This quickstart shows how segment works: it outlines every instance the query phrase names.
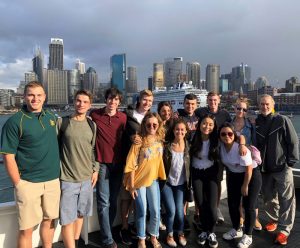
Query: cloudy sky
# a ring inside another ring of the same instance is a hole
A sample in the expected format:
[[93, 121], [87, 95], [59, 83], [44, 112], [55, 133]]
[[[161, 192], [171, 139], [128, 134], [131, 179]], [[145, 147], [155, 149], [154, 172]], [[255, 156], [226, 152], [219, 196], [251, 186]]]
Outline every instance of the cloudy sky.
[[165, 58], [182, 56], [185, 62], [198, 61], [201, 65], [201, 78], [205, 78], [205, 68], [208, 63], [216, 63], [221, 65], [221, 73], [229, 73], [232, 67], [237, 66], [242, 62], [248, 64], [252, 69], [252, 80], [256, 80], [260, 76], [266, 76], [274, 86], [283, 85], [285, 80], [293, 76], [300, 76], [300, 41], [299, 0], [171, 0], [30, 0], [0, 0], [0, 88], [15, 88], [24, 77], [24, 72], [32, 70], [31, 60], [33, 56], [34, 46], [40, 46], [45, 56], [45, 68], [48, 61], [48, 46], [51, 36], [64, 39], [65, 69], [70, 69], [74, 67], [75, 59], [79, 58], [89, 66], [94, 67], [99, 74], [100, 82], [107, 82], [109, 78], [109, 64], [110, 56], [117, 53], [126, 53], [127, 59], [127, 66], [137, 66], [139, 89], [145, 87], [148, 78], [152, 73], [152, 65], [156, 62], [163, 62]]

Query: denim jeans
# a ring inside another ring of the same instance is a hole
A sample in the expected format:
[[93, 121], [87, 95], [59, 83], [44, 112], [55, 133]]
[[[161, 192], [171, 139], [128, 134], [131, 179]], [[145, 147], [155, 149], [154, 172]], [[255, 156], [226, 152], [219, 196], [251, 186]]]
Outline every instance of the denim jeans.
[[150, 218], [148, 227], [148, 231], [150, 235], [158, 237], [159, 235], [160, 212], [160, 194], [159, 185], [157, 179], [148, 187], [142, 187], [137, 190], [138, 195], [135, 200], [136, 210], [136, 219], [137, 237], [140, 239], [146, 239], [146, 224], [147, 204], [148, 204], [150, 214]]
[[163, 188], [162, 191], [162, 200], [165, 206], [166, 212], [166, 222], [167, 234], [173, 234], [173, 231], [174, 221], [176, 217], [176, 225], [179, 234], [183, 234], [184, 222], [184, 195], [186, 187], [186, 184], [179, 185], [177, 186], [173, 186], [168, 183], [166, 183]]
[[99, 177], [96, 186], [97, 211], [100, 228], [100, 232], [101, 240], [102, 245], [108, 245], [114, 242], [111, 231], [112, 226], [117, 210], [117, 199], [121, 184], [122, 180], [123, 172], [123, 166], [120, 164], [100, 164]]

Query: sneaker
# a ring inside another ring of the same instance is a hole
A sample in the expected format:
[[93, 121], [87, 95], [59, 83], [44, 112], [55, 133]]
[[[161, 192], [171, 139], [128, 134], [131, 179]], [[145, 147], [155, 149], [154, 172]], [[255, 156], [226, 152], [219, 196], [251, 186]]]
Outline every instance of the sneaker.
[[166, 229], [165, 223], [164, 225], [162, 221], [160, 221], [159, 228], [159, 230], [163, 231], [167, 230]]
[[224, 219], [225, 220], [219, 208], [217, 208], [217, 223], [220, 224], [224, 223]]
[[209, 247], [213, 248], [217, 248], [218, 246], [218, 241], [217, 241], [215, 233], [210, 233], [207, 239], [209, 244]]
[[242, 229], [235, 230], [234, 228], [232, 229], [227, 232], [223, 234], [223, 239], [228, 240], [232, 240], [237, 238], [241, 238], [243, 235], [243, 233]]
[[197, 243], [200, 245], [204, 245], [207, 239], [207, 233], [206, 232], [202, 232], [199, 236], [198, 234]]
[[130, 245], [132, 244], [131, 234], [129, 230], [127, 229], [121, 229], [120, 232], [120, 236], [123, 244]]
[[178, 237], [179, 244], [184, 247], [186, 246], [187, 242], [186, 238], [185, 238], [184, 234], [179, 234]]
[[277, 229], [277, 225], [279, 225], [275, 222], [272, 222], [268, 223], [265, 227], [265, 228], [268, 232], [272, 232], [276, 230]]
[[238, 244], [237, 247], [240, 248], [248, 248], [252, 243], [252, 236], [251, 236], [244, 234], [242, 237], [242, 238]]
[[287, 243], [288, 235], [287, 237], [284, 233], [280, 232], [277, 234], [277, 236], [275, 242], [276, 243], [277, 243], [281, 245], [287, 245]]
[[262, 226], [258, 219], [256, 219], [255, 224], [253, 228], [253, 229], [257, 231], [261, 231], [262, 230]]
[[173, 236], [169, 235], [167, 235], [166, 241], [167, 245], [174, 248], [177, 247], [177, 243], [175, 241]]

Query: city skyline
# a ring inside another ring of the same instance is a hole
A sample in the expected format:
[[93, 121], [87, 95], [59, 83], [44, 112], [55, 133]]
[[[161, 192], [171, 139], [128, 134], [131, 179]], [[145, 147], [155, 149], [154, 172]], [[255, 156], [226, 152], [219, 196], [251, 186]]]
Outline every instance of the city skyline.
[[0, 88], [16, 88], [24, 77], [24, 73], [32, 70], [32, 61], [35, 47], [39, 46], [44, 55], [44, 68], [49, 58], [48, 46], [51, 36], [64, 39], [64, 68], [71, 69], [75, 67], [75, 63], [77, 58], [87, 65], [93, 67], [97, 71], [101, 83], [109, 82], [110, 72], [110, 58], [113, 54], [126, 53], [127, 66], [136, 66], [139, 89], [147, 86], [147, 78], [153, 74], [153, 63], [163, 63], [166, 58], [173, 57], [183, 57], [184, 66], [187, 62], [199, 62], [201, 66], [201, 79], [205, 78], [205, 67], [209, 64], [219, 64], [221, 74], [230, 73], [233, 67], [239, 66], [241, 62], [249, 65], [252, 69], [252, 81], [256, 81], [257, 77], [266, 76], [270, 83], [275, 86], [284, 86], [284, 81], [294, 76], [299, 77], [299, 62], [300, 56], [298, 44], [300, 25], [297, 19], [300, 2], [295, 0], [290, 0], [288, 4], [279, 0], [265, 0], [241, 1], [237, 0], [217, 1], [194, 0], [180, 1], [175, 0], [155, 1], [145, 0], [119, 1], [121, 0], [105, 1], [88, 0], [84, 2], [67, 0], [62, 2], [57, 0], [46, 2], [13, 0], [8, 2], [0, 0], [0, 9], [3, 13], [0, 17], [1, 24], [0, 51]]

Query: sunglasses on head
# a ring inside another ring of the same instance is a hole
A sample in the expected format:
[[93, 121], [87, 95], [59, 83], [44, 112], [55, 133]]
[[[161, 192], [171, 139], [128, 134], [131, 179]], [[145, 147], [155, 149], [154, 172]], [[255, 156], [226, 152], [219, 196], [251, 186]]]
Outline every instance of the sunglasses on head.
[[242, 111], [246, 113], [247, 111], [247, 109], [245, 108], [237, 107], [235, 108], [239, 111], [243, 110]]
[[155, 130], [157, 128], [158, 124], [154, 123], [149, 123], [145, 125], [147, 126], [145, 127], [149, 128], [153, 127]]
[[220, 135], [222, 137], [229, 136], [227, 137], [232, 137], [233, 136], [233, 132], [221, 132]]

